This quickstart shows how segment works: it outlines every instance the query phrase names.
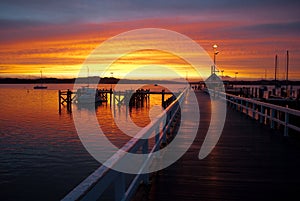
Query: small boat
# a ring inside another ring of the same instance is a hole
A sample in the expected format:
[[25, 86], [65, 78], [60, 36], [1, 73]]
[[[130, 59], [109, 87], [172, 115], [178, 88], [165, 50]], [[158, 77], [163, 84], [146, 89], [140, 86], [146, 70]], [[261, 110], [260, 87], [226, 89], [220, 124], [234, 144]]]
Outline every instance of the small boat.
[[91, 103], [95, 103], [102, 102], [102, 99], [99, 93], [98, 94], [98, 89], [86, 87], [82, 87], [78, 89], [76, 93], [77, 95], [77, 99], [76, 99], [78, 103], [84, 103], [82, 104]]
[[37, 85], [32, 88], [36, 89], [47, 89], [47, 86], [39, 85]]
[[40, 79], [41, 83], [40, 85], [37, 85], [32, 88], [36, 89], [48, 89], [46, 88], [48, 87], [43, 85], [42, 76], [42, 70], [40, 71], [41, 75]]

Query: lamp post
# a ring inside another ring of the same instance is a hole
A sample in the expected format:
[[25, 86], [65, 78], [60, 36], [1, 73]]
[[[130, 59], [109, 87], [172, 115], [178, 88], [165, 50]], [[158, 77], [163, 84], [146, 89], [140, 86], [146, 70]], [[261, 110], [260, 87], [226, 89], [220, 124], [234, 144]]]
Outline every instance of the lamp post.
[[223, 79], [223, 76], [224, 70], [221, 70], [221, 75]]
[[235, 81], [237, 81], [237, 76], [238, 72], [235, 72]]
[[216, 70], [216, 56], [219, 52], [218, 50], [217, 52], [217, 47], [219, 47], [215, 44], [213, 45], [214, 55], [213, 59], [214, 63], [213, 66], [211, 70], [211, 74], [212, 74], [216, 72], [215, 68]]
[[112, 80], [111, 78], [111, 89], [112, 91], [112, 87], [113, 77], [113, 72], [110, 72]]

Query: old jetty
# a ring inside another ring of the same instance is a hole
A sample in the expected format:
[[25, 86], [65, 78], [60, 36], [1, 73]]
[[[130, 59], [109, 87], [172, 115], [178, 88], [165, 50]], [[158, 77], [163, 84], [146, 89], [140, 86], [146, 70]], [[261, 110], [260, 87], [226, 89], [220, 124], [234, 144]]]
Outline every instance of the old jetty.
[[[197, 134], [192, 145], [180, 159], [170, 166], [153, 174], [128, 175], [102, 166], [64, 197], [63, 200], [98, 200], [105, 190], [113, 186], [112, 200], [149, 200], [153, 201], [168, 200], [266, 200], [284, 200], [299, 199], [300, 173], [300, 143], [299, 139], [300, 127], [298, 120], [300, 116], [300, 111], [274, 105], [247, 98], [212, 91], [208, 94], [201, 91], [195, 91], [200, 110], [200, 122]], [[126, 150], [132, 152], [141, 148], [143, 153], [150, 153], [159, 150], [163, 143], [167, 143], [172, 123], [180, 122], [180, 110], [193, 113], [193, 109], [189, 105], [190, 94], [187, 89], [171, 104], [166, 109], [167, 123], [163, 126], [159, 117], [137, 135], [144, 135], [148, 132], [158, 132], [160, 126], [164, 127], [162, 133], [156, 135], [154, 147], [150, 149], [149, 144], [146, 140], [134, 138], [126, 145]], [[212, 112], [212, 101], [218, 101], [219, 98], [227, 101], [227, 115], [221, 137], [212, 151], [206, 158], [199, 160], [198, 155], [211, 121]], [[112, 163], [122, 159], [122, 155], [111, 157]], [[181, 108], [177, 105], [187, 99]], [[151, 156], [146, 162], [152, 162]]]

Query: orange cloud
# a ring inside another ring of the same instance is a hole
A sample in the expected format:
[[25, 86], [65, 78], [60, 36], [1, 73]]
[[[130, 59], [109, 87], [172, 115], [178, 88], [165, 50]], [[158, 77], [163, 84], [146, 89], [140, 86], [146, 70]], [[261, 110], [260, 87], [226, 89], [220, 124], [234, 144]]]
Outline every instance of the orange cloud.
[[[236, 21], [227, 22], [219, 21], [214, 22], [189, 20], [188, 18], [165, 18], [163, 19], [153, 19], [97, 24], [69, 24], [65, 26], [59, 25], [52, 25], [33, 29], [29, 28], [24, 31], [27, 33], [22, 36], [21, 30], [1, 30], [1, 34], [10, 32], [15, 35], [6, 41], [1, 40], [0, 61], [0, 77], [19, 77], [39, 75], [40, 68], [44, 68], [44, 75], [50, 77], [75, 77], [85, 59], [100, 43], [109, 38], [125, 31], [139, 28], [152, 27], [168, 29], [182, 33], [190, 37], [200, 45], [213, 57], [212, 43], [218, 44], [220, 53], [217, 56], [217, 65], [220, 70], [224, 70], [224, 75], [234, 76], [235, 72], [239, 71], [239, 78], [261, 78], [267, 69], [268, 76], [271, 80], [274, 63], [273, 59], [275, 54], [280, 55], [280, 72], [283, 76], [285, 69], [284, 54], [287, 49], [290, 50], [291, 59], [290, 61], [291, 79], [300, 79], [300, 70], [298, 66], [300, 65], [300, 40], [299, 36], [295, 36], [285, 37], [284, 33], [275, 35], [269, 34], [259, 33], [259, 30], [250, 30], [244, 27], [252, 27], [254, 22], [247, 24]], [[114, 64], [116, 71], [120, 70], [120, 65], [133, 65], [137, 62], [139, 64], [179, 65], [180, 69], [184, 75], [188, 65], [180, 60], [164, 53], [153, 52], [141, 52], [137, 55], [133, 54], [119, 60]]]

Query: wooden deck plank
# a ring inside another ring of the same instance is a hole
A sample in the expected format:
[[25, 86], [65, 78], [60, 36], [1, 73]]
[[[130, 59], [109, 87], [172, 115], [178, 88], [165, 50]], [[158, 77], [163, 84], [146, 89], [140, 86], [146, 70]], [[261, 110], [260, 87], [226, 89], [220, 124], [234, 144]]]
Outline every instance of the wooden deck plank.
[[209, 96], [201, 93], [197, 93], [201, 119], [197, 136], [193, 144], [181, 159], [166, 169], [159, 171], [153, 179], [150, 191], [146, 200], [152, 201], [169, 200], [259, 200], [290, 200], [288, 199], [298, 200], [300, 196], [298, 193], [300, 189], [300, 144], [298, 139], [285, 138], [276, 131], [268, 128], [235, 111], [228, 109], [227, 117], [222, 135], [218, 143], [209, 156], [202, 160], [198, 160], [198, 155], [210, 122], [210, 101]]

